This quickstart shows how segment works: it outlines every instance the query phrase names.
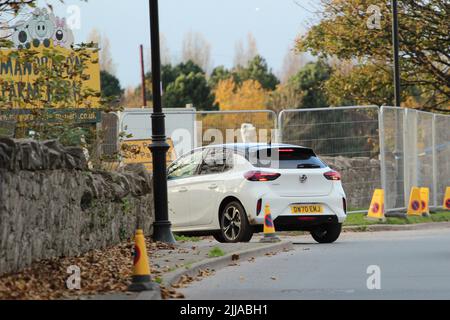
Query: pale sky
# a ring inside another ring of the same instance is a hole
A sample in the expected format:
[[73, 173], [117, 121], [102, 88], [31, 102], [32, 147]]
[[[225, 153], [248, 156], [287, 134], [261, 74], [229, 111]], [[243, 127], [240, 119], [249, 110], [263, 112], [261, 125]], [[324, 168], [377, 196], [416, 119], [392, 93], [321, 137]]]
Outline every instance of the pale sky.
[[[274, 73], [280, 70], [286, 52], [300, 32], [304, 31], [309, 19], [315, 16], [309, 11], [312, 0], [177, 0], [160, 0], [160, 28], [166, 39], [171, 55], [180, 58], [184, 34], [191, 32], [201, 32], [210, 43], [212, 48], [212, 62], [214, 66], [221, 65], [232, 67], [236, 42], [240, 40], [245, 41], [249, 32], [255, 36], [260, 54], [266, 58]], [[117, 74], [123, 87], [136, 86], [140, 81], [139, 58], [139, 44], [143, 43], [146, 48], [150, 48], [148, 1], [144, 0], [117, 1], [111, 0], [90, 0], [86, 3], [78, 0], [66, 0], [64, 5], [55, 0], [46, 0], [54, 6], [55, 12], [60, 17], [68, 16], [67, 9], [69, 5], [77, 4], [81, 10], [81, 28], [75, 31], [76, 43], [85, 42], [91, 30], [95, 28], [109, 37], [113, 59], [117, 66]], [[42, 6], [45, 0], [39, 0]], [[303, 8], [295, 3], [302, 3]]]

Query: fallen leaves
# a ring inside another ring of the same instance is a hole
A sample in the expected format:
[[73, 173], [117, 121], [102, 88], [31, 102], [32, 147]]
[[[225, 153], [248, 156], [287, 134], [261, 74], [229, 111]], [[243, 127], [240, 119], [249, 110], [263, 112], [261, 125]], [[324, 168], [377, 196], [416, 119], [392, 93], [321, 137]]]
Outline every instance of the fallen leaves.
[[174, 288], [167, 288], [163, 286], [161, 286], [161, 291], [162, 299], [166, 300], [169, 299], [183, 299], [185, 298], [184, 294], [181, 293], [176, 291]]
[[[102, 250], [94, 250], [77, 257], [68, 258], [52, 259], [33, 264], [33, 266], [19, 273], [0, 277], [0, 300], [44, 300], [67, 299], [106, 293], [126, 292], [132, 275], [132, 253], [133, 243], [129, 241], [113, 247]], [[67, 279], [72, 275], [67, 272], [69, 266], [76, 266], [80, 268], [81, 274], [81, 290], [68, 290], [66, 283]], [[150, 256], [155, 255], [162, 250], [176, 250], [175, 245], [160, 243], [147, 242], [147, 248]], [[158, 275], [164, 272], [157, 266], [151, 265], [152, 271], [152, 276]]]
[[278, 254], [275, 252], [269, 252], [265, 254], [265, 256], [270, 257], [276, 256]]
[[200, 281], [206, 277], [213, 275], [216, 271], [209, 269], [202, 270], [198, 270], [197, 275], [195, 276], [184, 275], [180, 277], [180, 279], [175, 283], [171, 285], [171, 288], [161, 287], [162, 298], [165, 300], [170, 299], [185, 299], [184, 295], [175, 289], [179, 289], [186, 288], [187, 286], [195, 281]]

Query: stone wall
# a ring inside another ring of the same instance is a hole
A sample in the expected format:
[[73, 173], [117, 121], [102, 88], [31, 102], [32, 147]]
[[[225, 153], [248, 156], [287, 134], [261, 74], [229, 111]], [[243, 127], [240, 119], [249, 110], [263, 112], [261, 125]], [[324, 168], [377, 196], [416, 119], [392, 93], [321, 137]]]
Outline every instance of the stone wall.
[[87, 163], [82, 149], [76, 148], [65, 148], [55, 141], [50, 141], [39, 143], [29, 140], [0, 139], [0, 275], [21, 270], [35, 261], [64, 256], [73, 256], [95, 249], [100, 249], [117, 243], [132, 236], [137, 228], [142, 228], [150, 235], [153, 216], [152, 185], [150, 176], [143, 166], [131, 166], [117, 173], [92, 172], [87, 169]]
[[370, 205], [371, 199], [376, 188], [381, 188], [381, 164], [379, 160], [366, 157], [357, 157], [353, 158], [339, 157], [321, 157], [332, 169], [339, 171], [342, 175], [342, 181], [347, 197], [349, 209], [367, 209]]

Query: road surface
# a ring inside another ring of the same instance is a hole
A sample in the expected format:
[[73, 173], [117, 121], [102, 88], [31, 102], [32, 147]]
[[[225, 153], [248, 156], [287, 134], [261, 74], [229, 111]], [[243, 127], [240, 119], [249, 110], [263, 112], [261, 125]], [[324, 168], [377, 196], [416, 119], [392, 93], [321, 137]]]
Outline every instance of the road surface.
[[[188, 300], [254, 300], [267, 299], [271, 300], [346, 299], [368, 300], [387, 299], [450, 299], [450, 229], [365, 233], [345, 233], [337, 243], [330, 245], [317, 245], [309, 236], [293, 237], [294, 250], [274, 256], [257, 258], [254, 262], [242, 261], [239, 266], [228, 267], [201, 281], [192, 283], [189, 287], [182, 290]], [[368, 289], [368, 277], [371, 288], [381, 286], [381, 289]]]

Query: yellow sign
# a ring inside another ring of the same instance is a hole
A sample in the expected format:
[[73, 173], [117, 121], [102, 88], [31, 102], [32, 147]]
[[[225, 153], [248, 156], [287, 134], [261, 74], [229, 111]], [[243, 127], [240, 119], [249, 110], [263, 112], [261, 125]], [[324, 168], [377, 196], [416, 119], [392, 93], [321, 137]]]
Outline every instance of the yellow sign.
[[[4, 106], [15, 109], [27, 109], [45, 106], [46, 102], [58, 100], [58, 96], [63, 92], [67, 93], [60, 105], [53, 103], [53, 107], [76, 108], [91, 108], [98, 107], [98, 97], [91, 97], [85, 98], [88, 91], [95, 93], [100, 93], [100, 70], [97, 51], [88, 49], [80, 51], [59, 47], [51, 47], [47, 48], [42, 45], [36, 48], [26, 49], [0, 49], [0, 103], [0, 109]], [[56, 74], [55, 79], [62, 79], [58, 82], [47, 79], [48, 70]], [[82, 73], [79, 68], [83, 68]]]
[[410, 199], [408, 207], [408, 213], [407, 211], [408, 216], [422, 216], [422, 210], [421, 193], [419, 188], [415, 187], [411, 189], [411, 192]]
[[[143, 164], [149, 172], [153, 170], [153, 165], [152, 154], [149, 148], [152, 143], [152, 139], [147, 139], [145, 140], [134, 140], [124, 141], [122, 144], [122, 150], [124, 154], [124, 164]], [[166, 141], [169, 144], [170, 148], [167, 154], [167, 162], [168, 164], [172, 162], [176, 159], [176, 156], [174, 148], [173, 142], [170, 138]]]
[[446, 189], [445, 198], [444, 196], [444, 201], [443, 205], [444, 209], [446, 209], [450, 210], [450, 187], [447, 187]]
[[430, 202], [430, 189], [428, 188], [421, 188], [420, 191], [421, 203], [422, 209], [422, 213], [425, 215], [430, 215], [429, 200]]
[[384, 199], [385, 195], [383, 189], [376, 189], [374, 193], [367, 217], [368, 219], [385, 220], [385, 203]]

